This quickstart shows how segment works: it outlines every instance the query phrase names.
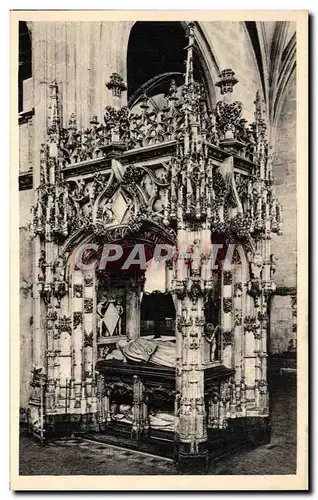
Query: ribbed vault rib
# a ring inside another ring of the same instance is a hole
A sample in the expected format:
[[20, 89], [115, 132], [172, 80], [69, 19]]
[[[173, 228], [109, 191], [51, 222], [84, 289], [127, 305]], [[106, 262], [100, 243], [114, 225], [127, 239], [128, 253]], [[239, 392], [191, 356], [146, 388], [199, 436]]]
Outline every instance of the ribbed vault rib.
[[262, 88], [264, 97], [266, 102], [267, 98], [267, 84], [266, 86], [267, 80], [264, 65], [266, 62], [264, 51], [264, 47], [261, 47], [262, 43], [260, 39], [259, 30], [256, 22], [252, 21], [245, 22], [248, 33], [250, 37], [256, 59], [259, 71], [262, 84]]
[[277, 24], [272, 41], [270, 55], [270, 64], [271, 62], [269, 77], [269, 105], [270, 121], [273, 127], [275, 127], [280, 111], [281, 105], [287, 86], [289, 80], [296, 66], [296, 35], [295, 33], [287, 44], [287, 39], [289, 27], [289, 22], [277, 22]]

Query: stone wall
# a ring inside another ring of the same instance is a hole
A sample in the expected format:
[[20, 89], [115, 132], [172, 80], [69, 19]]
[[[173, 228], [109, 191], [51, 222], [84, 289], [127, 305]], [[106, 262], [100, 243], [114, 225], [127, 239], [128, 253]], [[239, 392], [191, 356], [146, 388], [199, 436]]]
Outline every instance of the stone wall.
[[[296, 286], [296, 219], [297, 215], [296, 198], [296, 75], [294, 74], [290, 80], [282, 106], [277, 126], [273, 164], [274, 179], [276, 187], [276, 194], [283, 207], [283, 236], [274, 235], [272, 243], [272, 250], [277, 258], [277, 268], [275, 276], [279, 293], [295, 295], [294, 290]], [[273, 352], [280, 352], [286, 350], [291, 339], [295, 338], [295, 332], [293, 332], [293, 321], [290, 296], [277, 295], [273, 298], [271, 316], [271, 348]]]
[[227, 68], [232, 68], [239, 82], [234, 88], [233, 99], [243, 102], [243, 116], [250, 122], [254, 122], [254, 112], [255, 108], [254, 103], [257, 90], [262, 93], [262, 86], [256, 60], [246, 28], [243, 22], [234, 22], [212, 21], [200, 23], [202, 27], [220, 71]]
[[20, 251], [20, 339], [20, 407], [27, 407], [29, 391], [30, 373], [32, 366], [32, 353], [33, 349], [32, 340], [32, 299], [31, 295], [32, 277], [32, 244], [28, 226], [30, 221], [30, 210], [33, 194], [31, 190], [20, 191], [19, 235], [20, 243], [19, 247]]
[[103, 111], [106, 105], [111, 105], [111, 93], [106, 89], [105, 84], [109, 79], [111, 73], [116, 72], [126, 78], [126, 52], [130, 26], [134, 23], [116, 22], [33, 22], [32, 37], [34, 59], [41, 62], [42, 67], [35, 67], [34, 76], [35, 94], [37, 87], [42, 89], [41, 99], [49, 103], [49, 97], [50, 91], [47, 85], [54, 80], [58, 83], [62, 110], [62, 122], [66, 127], [71, 113], [76, 113], [78, 128], [87, 128], [93, 115], [97, 115], [101, 121], [103, 115]]

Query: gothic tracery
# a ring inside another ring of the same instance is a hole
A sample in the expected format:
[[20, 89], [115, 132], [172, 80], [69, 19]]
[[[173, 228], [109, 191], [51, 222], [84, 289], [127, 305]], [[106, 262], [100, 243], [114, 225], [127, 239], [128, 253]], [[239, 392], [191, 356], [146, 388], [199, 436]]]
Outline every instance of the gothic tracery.
[[[138, 436], [147, 431], [156, 418], [150, 403], [154, 389], [136, 374], [129, 383], [114, 382], [102, 364], [106, 359], [119, 360], [125, 351], [115, 344], [126, 339], [134, 343], [134, 357], [140, 346], [140, 298], [144, 284], [143, 274], [118, 273], [107, 278], [96, 270], [87, 272], [75, 267], [74, 252], [79, 243], [124, 242], [129, 248], [138, 241], [146, 241], [151, 249], [156, 243], [183, 244], [191, 255], [186, 264], [183, 258], [171, 259], [169, 289], [175, 303], [175, 389], [163, 390], [168, 401], [172, 401], [180, 456], [206, 456], [205, 446], [209, 429], [225, 430], [233, 419], [248, 417], [267, 418], [268, 414], [266, 378], [266, 349], [268, 299], [275, 289], [275, 259], [271, 250], [271, 235], [282, 231], [282, 210], [274, 194], [271, 151], [267, 136], [265, 114], [260, 92], [255, 97], [254, 122], [249, 124], [243, 117], [243, 103], [233, 100], [238, 81], [233, 70], [224, 68], [217, 83], [222, 97], [211, 110], [204, 85], [194, 79], [193, 58], [195, 27], [189, 22], [184, 84], [179, 89], [173, 79], [167, 91], [163, 108], [156, 106], [145, 92], [141, 94], [138, 105], [131, 109], [119, 103], [126, 85], [120, 75], [113, 73], [106, 86], [116, 99], [116, 105], [106, 107], [102, 118], [93, 115], [88, 129], [78, 129], [75, 113], [71, 113], [68, 124], [62, 125], [58, 82], [50, 84], [50, 105], [48, 111], [47, 141], [41, 146], [40, 182], [33, 210], [32, 232], [40, 250], [36, 258], [37, 277], [34, 300], [45, 303], [47, 348], [44, 366], [35, 366], [32, 385], [45, 387], [45, 418], [42, 423], [46, 433], [54, 428], [56, 415], [64, 415], [65, 403], [72, 418], [85, 415], [90, 422], [104, 427], [111, 419], [114, 394], [125, 394], [132, 403], [125, 408], [124, 415]], [[219, 268], [216, 279], [212, 266], [211, 245], [217, 241], [236, 244], [240, 262], [235, 262], [230, 270]], [[30, 406], [33, 420], [38, 422], [38, 399], [31, 395]], [[224, 372], [211, 387], [209, 378], [212, 367]], [[98, 166], [83, 176], [80, 171], [90, 165]], [[200, 260], [194, 257], [196, 247], [203, 251]], [[157, 358], [164, 348], [157, 341]], [[167, 343], [161, 359], [169, 356]], [[121, 412], [117, 404], [115, 413], [117, 421]], [[207, 307], [212, 301], [214, 312], [210, 314]], [[88, 263], [92, 255], [88, 254], [84, 257]], [[68, 173], [73, 166], [75, 174]]]

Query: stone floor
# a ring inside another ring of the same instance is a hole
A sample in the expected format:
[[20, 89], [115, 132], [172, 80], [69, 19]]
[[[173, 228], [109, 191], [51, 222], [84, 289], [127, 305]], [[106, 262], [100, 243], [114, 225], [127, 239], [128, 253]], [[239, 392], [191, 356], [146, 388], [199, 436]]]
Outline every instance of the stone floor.
[[[175, 464], [171, 461], [157, 457], [84, 440], [80, 443], [73, 441], [60, 441], [43, 446], [25, 436], [20, 437], [20, 475], [114, 475], [118, 474], [133, 475], [137, 474], [152, 475], [163, 475], [178, 474]], [[222, 460], [218, 463], [213, 473], [221, 475], [227, 474], [234, 475], [261, 474], [295, 474], [296, 470], [296, 388], [294, 379], [280, 377], [280, 383], [275, 385], [272, 389], [272, 436], [271, 443], [248, 451], [243, 452]]]

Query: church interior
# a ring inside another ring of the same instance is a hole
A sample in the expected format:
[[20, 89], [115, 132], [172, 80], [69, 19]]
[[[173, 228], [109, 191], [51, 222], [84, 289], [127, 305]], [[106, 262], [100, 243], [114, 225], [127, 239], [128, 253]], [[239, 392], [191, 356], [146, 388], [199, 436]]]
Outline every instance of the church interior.
[[[297, 330], [296, 269], [296, 31], [292, 22], [19, 22], [19, 56], [20, 332], [20, 426], [43, 444], [58, 438], [87, 438], [173, 459], [181, 472], [206, 471], [221, 455], [271, 441], [271, 383], [285, 377], [296, 378]], [[102, 263], [104, 244], [122, 248], [122, 258]], [[139, 248], [144, 249], [145, 268], [135, 263], [127, 267], [128, 257]], [[174, 248], [172, 257], [156, 262], [157, 246]]]

